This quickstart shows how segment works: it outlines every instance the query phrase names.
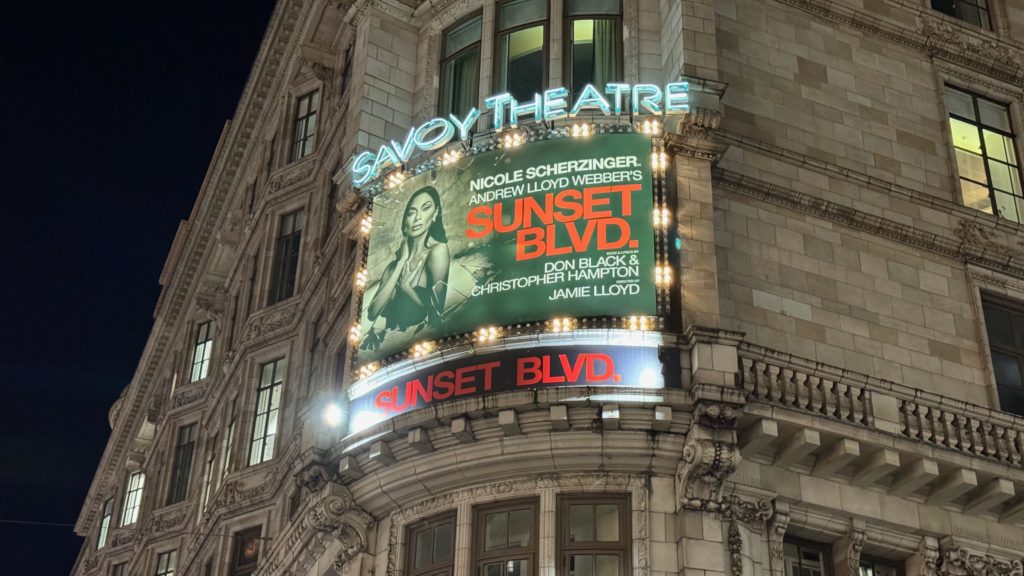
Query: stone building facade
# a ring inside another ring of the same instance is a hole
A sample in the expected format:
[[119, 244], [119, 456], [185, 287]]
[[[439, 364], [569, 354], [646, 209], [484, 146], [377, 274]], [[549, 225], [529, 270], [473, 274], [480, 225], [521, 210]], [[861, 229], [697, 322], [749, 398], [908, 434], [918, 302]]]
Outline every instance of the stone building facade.
[[[402, 139], [445, 106], [449, 33], [463, 22], [477, 21], [475, 105], [503, 89], [509, 34], [500, 20], [507, 3], [488, 0], [279, 0], [234, 118], [226, 125], [191, 215], [181, 225], [162, 274], [155, 322], [135, 375], [110, 411], [111, 436], [75, 528], [85, 541], [73, 575], [136, 575], [557, 576], [756, 576], [1021, 576], [1024, 572], [1024, 422], [1018, 400], [1024, 351], [1024, 202], [1020, 178], [1024, 107], [1024, 2], [1016, 0], [625, 0], [609, 9], [619, 61], [616, 80], [632, 84], [688, 81], [691, 108], [685, 116], [665, 116], [655, 143], [668, 154], [663, 183], [671, 192], [670, 227], [680, 246], [669, 276], [670, 312], [643, 332], [676, 358], [678, 385], [643, 394], [634, 390], [525, 389], [443, 402], [346, 433], [345, 397], [363, 376], [353, 358], [369, 200], [351, 181], [352, 155]], [[589, 0], [546, 0], [541, 21], [542, 87], [569, 86], [574, 79], [571, 12]], [[607, 324], [581, 322], [563, 333], [521, 327], [517, 335], [547, 345], [611, 337]], [[429, 360], [466, 343], [457, 339], [425, 351]], [[396, 372], [413, 359], [388, 363]]]

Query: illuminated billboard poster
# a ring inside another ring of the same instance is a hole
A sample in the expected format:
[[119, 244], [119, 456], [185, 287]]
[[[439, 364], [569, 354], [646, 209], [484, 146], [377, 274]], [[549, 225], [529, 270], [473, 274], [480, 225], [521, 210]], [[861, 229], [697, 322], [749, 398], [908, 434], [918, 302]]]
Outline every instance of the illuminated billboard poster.
[[[658, 389], [667, 387], [662, 368], [670, 374], [678, 374], [678, 366], [670, 360], [679, 354], [668, 354], [664, 363], [659, 357], [659, 349], [655, 347], [587, 345], [512, 350], [472, 356], [419, 370], [365, 392], [350, 401], [349, 408], [350, 419], [349, 434], [395, 416], [441, 402], [507, 391], [551, 387], [609, 386], [625, 388]], [[670, 381], [667, 386], [677, 387], [679, 383]]]
[[366, 269], [367, 282], [362, 302], [358, 363], [374, 361], [411, 348], [418, 342], [473, 331], [485, 325], [505, 325], [563, 317], [656, 315], [656, 293], [653, 281], [655, 260], [650, 137], [630, 133], [597, 135], [584, 140], [551, 140], [465, 157], [448, 166], [425, 171], [375, 198]]

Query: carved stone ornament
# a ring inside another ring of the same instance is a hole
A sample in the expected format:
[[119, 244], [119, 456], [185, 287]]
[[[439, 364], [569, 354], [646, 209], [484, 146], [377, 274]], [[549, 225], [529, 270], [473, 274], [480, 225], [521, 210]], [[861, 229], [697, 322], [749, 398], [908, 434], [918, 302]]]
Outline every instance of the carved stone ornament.
[[146, 528], [146, 533], [154, 533], [159, 536], [162, 533], [173, 532], [178, 530], [183, 527], [187, 519], [194, 517], [192, 506], [185, 506], [163, 513], [154, 514], [151, 519]]
[[312, 162], [299, 163], [299, 164], [276, 175], [270, 180], [269, 187], [272, 192], [276, 192], [307, 180], [314, 172], [317, 166]]
[[712, 402], [701, 402], [696, 407], [694, 411], [694, 418], [700, 424], [715, 429], [734, 428], [738, 419], [742, 414], [742, 407], [728, 403]]
[[177, 390], [171, 400], [170, 410], [174, 410], [192, 404], [199, 401], [204, 397], [205, 387], [201, 385], [191, 384], [184, 388]]
[[296, 475], [296, 480], [299, 485], [303, 487], [311, 493], [319, 492], [323, 487], [337, 479], [337, 474], [333, 467], [319, 461], [313, 461], [306, 464]]
[[971, 55], [977, 59], [1014, 70], [1019, 69], [1020, 65], [1015, 52], [1005, 45], [996, 41], [969, 36], [957, 27], [948, 22], [942, 21], [925, 20], [918, 31], [924, 39], [925, 49], [930, 55], [940, 55], [944, 51], [956, 54]]
[[676, 492], [680, 500], [679, 504], [680, 508], [718, 512], [722, 507], [720, 496], [724, 480], [736, 469], [740, 459], [738, 447], [733, 443], [716, 438], [703, 426], [693, 425], [688, 433], [681, 460], [676, 472]]
[[859, 575], [860, 557], [863, 549], [865, 538], [865, 533], [862, 529], [854, 528], [849, 533], [842, 541], [842, 552], [845, 557], [847, 576], [855, 576]]
[[356, 505], [352, 495], [348, 488], [335, 482], [329, 482], [323, 490], [324, 494], [310, 509], [307, 513], [308, 522], [314, 531], [328, 533], [341, 543], [342, 550], [334, 560], [334, 569], [340, 573], [347, 562], [366, 549], [368, 530], [373, 521], [369, 515]]
[[774, 511], [770, 500], [762, 500], [754, 501], [745, 499], [735, 494], [731, 494], [722, 498], [721, 504], [723, 517], [737, 521], [753, 531], [758, 532], [763, 531], [767, 523], [772, 516]]
[[1007, 257], [1015, 256], [1024, 258], [1024, 250], [1020, 250], [1021, 244], [1018, 239], [1016, 248], [1006, 243], [1006, 238], [1000, 238], [998, 234], [991, 230], [983, 227], [973, 220], [960, 220], [955, 231], [957, 238], [961, 241], [960, 248], [961, 252], [971, 249], [980, 249], [992, 254]]
[[84, 567], [86, 572], [89, 572], [97, 569], [100, 561], [100, 557], [98, 554], [94, 554], [86, 560]]
[[908, 576], [937, 576], [938, 572], [938, 564], [940, 553], [937, 541], [931, 537], [926, 536], [921, 539], [917, 552], [908, 559], [907, 566], [907, 572]]
[[298, 310], [297, 306], [293, 305], [286, 308], [270, 312], [256, 317], [250, 320], [246, 327], [246, 331], [243, 341], [248, 342], [289, 326], [293, 321]]
[[788, 506], [776, 502], [774, 514], [768, 525], [769, 567], [772, 576], [785, 576], [785, 570], [783, 545], [784, 539], [790, 520], [790, 516]]
[[719, 111], [700, 107], [693, 107], [687, 114], [683, 115], [679, 122], [676, 130], [683, 138], [700, 140], [707, 139], [711, 131], [718, 128], [721, 122], [722, 116]]
[[1022, 576], [1024, 569], [1021, 559], [1006, 560], [997, 558], [990, 555], [977, 553], [963, 548], [948, 541], [944, 541], [941, 554], [942, 563], [938, 571], [939, 576]]
[[729, 519], [727, 526], [727, 548], [729, 552], [730, 562], [730, 572], [731, 576], [743, 576], [742, 549], [743, 543], [736, 519]]
[[222, 319], [227, 303], [228, 298], [226, 289], [222, 285], [218, 285], [209, 283], [202, 283], [195, 299], [197, 308], [216, 319]]

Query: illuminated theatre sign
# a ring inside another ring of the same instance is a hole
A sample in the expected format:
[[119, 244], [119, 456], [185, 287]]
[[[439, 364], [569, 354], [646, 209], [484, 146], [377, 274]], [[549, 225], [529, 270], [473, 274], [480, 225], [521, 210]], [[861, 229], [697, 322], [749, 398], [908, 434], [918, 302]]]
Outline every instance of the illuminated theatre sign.
[[505, 326], [560, 317], [648, 316], [657, 314], [657, 293], [653, 280], [656, 259], [651, 137], [634, 133], [599, 134], [582, 140], [544, 140], [511, 151], [499, 150], [464, 157], [443, 168], [423, 171], [374, 198], [358, 338], [357, 363], [364, 364], [412, 349], [419, 342], [472, 332], [483, 326]]
[[[609, 83], [602, 92], [592, 85], [586, 84], [576, 99], [570, 105], [568, 89], [562, 87], [546, 90], [529, 101], [519, 102], [507, 93], [491, 96], [484, 100], [485, 109], [491, 113], [491, 129], [497, 131], [517, 127], [523, 119], [537, 122], [576, 117], [582, 113], [591, 113], [605, 115], [683, 114], [689, 111], [689, 82], [677, 82], [664, 85]], [[351, 170], [354, 187], [361, 187], [378, 177], [390, 168], [398, 167], [409, 161], [416, 151], [428, 151], [440, 149], [455, 139], [467, 140], [481, 115], [480, 109], [472, 108], [464, 118], [451, 114], [448, 118], [434, 118], [410, 129], [403, 142], [392, 141], [379, 147], [378, 152], [365, 151], [354, 156], [351, 162]]]
[[657, 347], [595, 345], [591, 346], [567, 346], [519, 349], [466, 357], [411, 372], [379, 386], [351, 390], [349, 433], [354, 433], [395, 416], [442, 402], [502, 392], [550, 387], [592, 387], [611, 386], [621, 388], [656, 389], [679, 386], [675, 381], [666, 382], [664, 374], [678, 374], [678, 365], [663, 366]]

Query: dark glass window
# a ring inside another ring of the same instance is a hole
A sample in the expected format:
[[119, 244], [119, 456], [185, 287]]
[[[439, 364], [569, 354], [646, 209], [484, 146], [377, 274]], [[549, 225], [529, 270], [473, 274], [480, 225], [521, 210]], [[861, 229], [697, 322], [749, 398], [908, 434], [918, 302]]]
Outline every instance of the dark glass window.
[[111, 567], [110, 576], [127, 576], [127, 563], [120, 563], [114, 565]]
[[231, 461], [233, 449], [233, 441], [237, 416], [237, 396], [232, 400], [225, 433], [222, 443], [220, 470], [218, 485], [220, 484], [231, 470]]
[[629, 551], [631, 544], [629, 525], [629, 512], [628, 497], [624, 495], [576, 495], [561, 497], [559, 501], [559, 534], [558, 538], [561, 573], [570, 576], [624, 576], [631, 573], [629, 565]]
[[154, 576], [172, 576], [175, 574], [176, 564], [176, 550], [172, 550], [158, 555], [156, 571]]
[[1021, 372], [1024, 365], [1024, 306], [988, 296], [984, 296], [983, 301], [984, 319], [990, 347], [993, 367], [1001, 410], [1024, 416], [1024, 377]]
[[294, 125], [293, 144], [290, 161], [296, 161], [309, 155], [315, 150], [316, 142], [317, 116], [319, 101], [319, 91], [314, 91], [299, 98], [296, 102], [296, 107]]
[[257, 398], [250, 452], [249, 466], [268, 461], [273, 458], [276, 435], [277, 435], [281, 396], [285, 367], [285, 359], [280, 359], [275, 361], [262, 365], [259, 387], [257, 391]]
[[302, 231], [304, 226], [304, 210], [300, 209], [281, 216], [278, 236], [276, 241], [268, 304], [274, 304], [290, 297], [294, 294], [300, 251]]
[[440, 112], [443, 117], [453, 113], [461, 118], [478, 103], [478, 85], [480, 70], [480, 55], [482, 16], [478, 13], [451, 27], [444, 32], [441, 68], [441, 82], [442, 90], [440, 102]]
[[204, 573], [203, 571], [204, 576], [213, 576], [213, 559], [211, 558], [205, 563], [204, 568]]
[[829, 551], [827, 545], [785, 539], [783, 549], [783, 555], [785, 570], [785, 576], [829, 576], [828, 565]]
[[505, 503], [499, 506], [492, 506], [481, 508], [476, 510], [475, 527], [474, 561], [476, 568], [476, 576], [532, 576], [536, 573], [537, 541], [537, 505], [536, 500], [516, 503]]
[[989, 7], [987, 0], [932, 0], [932, 8], [953, 17], [986, 29], [992, 29]]
[[232, 560], [231, 576], [248, 576], [254, 572], [258, 563], [261, 538], [261, 527], [257, 526], [237, 533], [234, 537]]
[[1024, 193], [1021, 186], [1021, 176], [1008, 107], [980, 96], [946, 85], [945, 95], [964, 205], [991, 214], [1020, 223], [1024, 217]]
[[179, 427], [171, 474], [171, 480], [166, 504], [170, 505], [184, 500], [187, 494], [192, 463], [196, 440], [195, 435], [196, 428], [195, 424]]
[[622, 28], [620, 0], [567, 0], [565, 4], [566, 8], [566, 54], [567, 76], [570, 80], [569, 85], [574, 95], [578, 95], [586, 84], [593, 84], [598, 90], [603, 92], [605, 84], [622, 80], [623, 74], [622, 69], [621, 34]]
[[542, 92], [546, 83], [548, 6], [546, 0], [508, 0], [499, 4], [497, 8], [496, 65], [497, 87], [499, 92], [508, 92], [518, 101], [527, 101], [532, 99], [534, 94]]
[[110, 526], [113, 510], [113, 498], [109, 498], [104, 504], [99, 530], [96, 546], [97, 550], [103, 548], [106, 544]]
[[126, 488], [122, 517], [121, 527], [133, 524], [137, 521], [145, 480], [145, 473], [138, 471], [130, 474]]
[[859, 576], [903, 576], [903, 568], [898, 564], [892, 563], [876, 559], [862, 555], [860, 560], [859, 571]]
[[208, 373], [212, 351], [212, 322], [204, 322], [198, 326], [195, 342], [190, 382], [194, 382], [206, 378]]
[[409, 554], [407, 561], [408, 569], [405, 573], [409, 576], [432, 576], [449, 575], [453, 573], [454, 557], [455, 514], [446, 514], [438, 517], [434, 517], [418, 523], [410, 527], [407, 533], [408, 543], [407, 549]]

